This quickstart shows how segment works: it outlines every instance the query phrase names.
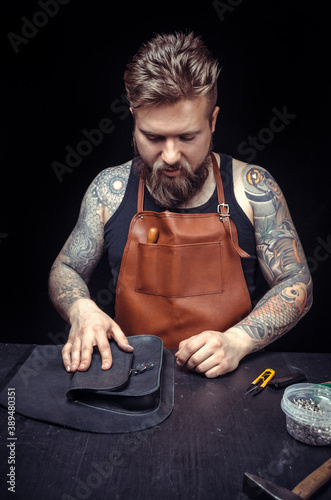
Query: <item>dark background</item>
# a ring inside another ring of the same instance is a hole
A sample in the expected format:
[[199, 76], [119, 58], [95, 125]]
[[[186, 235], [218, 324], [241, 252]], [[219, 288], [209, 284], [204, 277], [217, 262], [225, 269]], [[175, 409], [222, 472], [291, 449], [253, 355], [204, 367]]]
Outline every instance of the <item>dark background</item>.
[[[24, 0], [3, 3], [1, 8], [2, 78], [1, 134], [2, 148], [0, 214], [1, 316], [0, 333], [2, 342], [44, 343], [65, 341], [66, 326], [49, 301], [47, 287], [49, 269], [76, 222], [82, 197], [93, 178], [104, 168], [122, 163], [132, 157], [131, 139], [132, 121], [121, 101], [125, 66], [141, 44], [156, 33], [190, 29], [201, 35], [223, 67], [219, 81], [219, 105], [221, 109], [214, 139], [215, 149], [245, 161], [252, 160], [241, 144], [251, 136], [259, 136], [263, 128], [268, 128], [275, 109], [295, 115], [285, 127], [256, 152], [255, 163], [267, 168], [281, 185], [308, 258], [314, 282], [315, 299], [312, 310], [291, 332], [272, 345], [272, 349], [317, 352], [330, 351], [329, 288], [331, 242], [328, 176], [329, 150], [330, 83], [329, 79], [330, 49], [328, 29], [329, 12], [325, 4], [299, 0], [219, 0], [217, 10], [212, 1], [122, 2], [71, 0], [62, 5], [44, 2], [51, 14], [45, 14], [40, 1]], [[72, 170], [57, 176], [52, 165], [55, 161], [65, 165], [68, 145], [75, 150], [80, 141], [86, 140], [82, 131], [96, 129], [103, 118], [111, 119], [114, 130], [90, 150]], [[108, 267], [102, 261], [91, 283], [92, 295], [103, 308], [112, 310], [113, 298]], [[17, 36], [25, 36], [25, 44]]]

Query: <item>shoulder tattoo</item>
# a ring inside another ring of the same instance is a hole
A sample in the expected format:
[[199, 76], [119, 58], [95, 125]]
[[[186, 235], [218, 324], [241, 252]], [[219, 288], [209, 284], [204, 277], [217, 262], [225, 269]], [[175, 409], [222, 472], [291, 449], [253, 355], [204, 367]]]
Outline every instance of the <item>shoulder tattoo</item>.
[[264, 217], [275, 213], [282, 209], [278, 215], [278, 217], [282, 217], [285, 213], [287, 209], [284, 197], [278, 185], [269, 172], [260, 167], [252, 165], [247, 165], [243, 172], [243, 182], [246, 196], [255, 207], [259, 203], [263, 207]]
[[109, 218], [113, 215], [119, 206], [124, 196], [126, 190], [131, 169], [131, 161], [130, 161], [120, 166], [111, 167], [104, 170], [96, 177], [94, 186], [95, 194], [101, 204], [108, 209]]

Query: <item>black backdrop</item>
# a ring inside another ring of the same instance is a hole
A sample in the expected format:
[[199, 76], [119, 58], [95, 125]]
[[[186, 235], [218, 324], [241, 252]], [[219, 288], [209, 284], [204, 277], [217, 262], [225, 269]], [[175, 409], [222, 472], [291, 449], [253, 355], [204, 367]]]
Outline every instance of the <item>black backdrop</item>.
[[[191, 29], [200, 34], [222, 65], [219, 87], [219, 104], [221, 111], [214, 139], [215, 150], [264, 166], [273, 174], [283, 189], [309, 261], [314, 281], [315, 299], [312, 310], [292, 331], [274, 344], [272, 348], [303, 351], [330, 351], [329, 290], [331, 243], [329, 196], [327, 184], [330, 104], [328, 12], [323, 4], [300, 0], [209, 0], [153, 2], [125, 2], [62, 0], [25, 0], [8, 2], [1, 7], [2, 79], [2, 142], [0, 248], [1, 276], [1, 319], [0, 332], [2, 341], [36, 343], [63, 342], [67, 328], [48, 299], [47, 284], [49, 269], [76, 221], [83, 194], [97, 173], [108, 166], [120, 164], [131, 157], [131, 118], [123, 104], [123, 73], [127, 62], [141, 44], [158, 32]], [[92, 295], [102, 307], [110, 311], [114, 302], [108, 268], [102, 261], [91, 283]], [[86, 142], [92, 129], [100, 129], [93, 136], [94, 144]], [[273, 120], [277, 113], [282, 115], [283, 123]]]

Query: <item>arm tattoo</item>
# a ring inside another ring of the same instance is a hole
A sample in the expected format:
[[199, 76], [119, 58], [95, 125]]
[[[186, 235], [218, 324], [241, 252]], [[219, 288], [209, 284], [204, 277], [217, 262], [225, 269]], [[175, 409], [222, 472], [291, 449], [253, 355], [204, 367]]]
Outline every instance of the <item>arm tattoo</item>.
[[312, 281], [303, 250], [292, 220], [284, 197], [278, 185], [269, 173], [262, 168], [249, 165], [243, 172], [243, 181], [246, 195], [253, 207], [255, 232], [258, 259], [263, 272], [271, 288], [258, 303], [250, 315], [238, 324], [249, 336], [256, 340], [257, 349], [275, 340], [292, 328], [306, 313], [310, 309], [312, 302]]
[[131, 161], [121, 166], [109, 168], [101, 172], [92, 183], [88, 189], [83, 199], [78, 220], [76, 225], [56, 260], [51, 270], [49, 284], [50, 297], [58, 311], [66, 318], [68, 310], [77, 299], [90, 297], [87, 284], [93, 272], [103, 253], [104, 233], [104, 224], [115, 212], [119, 206], [125, 193], [131, 167]]

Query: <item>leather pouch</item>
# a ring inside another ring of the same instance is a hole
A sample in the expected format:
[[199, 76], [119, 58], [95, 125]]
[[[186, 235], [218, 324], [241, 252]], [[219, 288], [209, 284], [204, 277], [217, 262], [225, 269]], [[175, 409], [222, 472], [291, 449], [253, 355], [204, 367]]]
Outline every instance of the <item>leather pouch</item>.
[[150, 335], [131, 336], [129, 341], [134, 349], [133, 353], [127, 353], [121, 350], [115, 342], [111, 343], [113, 362], [112, 367], [105, 371], [101, 369], [101, 357], [98, 351], [94, 352], [90, 368], [85, 372], [67, 373], [62, 365], [61, 352], [62, 346], [36, 346], [30, 355], [0, 395], [0, 404], [7, 407], [7, 392], [9, 388], [16, 388], [16, 412], [35, 419], [89, 432], [110, 433], [132, 432], [145, 429], [159, 424], [169, 416], [173, 409], [174, 389], [174, 359], [172, 354], [164, 348], [162, 340], [158, 337]]
[[76, 372], [73, 377], [71, 385], [66, 393], [67, 398], [75, 403], [122, 412], [149, 411], [157, 407], [160, 395], [161, 376], [163, 357], [163, 343], [160, 338], [146, 335], [137, 342], [134, 341], [135, 337], [130, 337], [130, 342], [134, 349], [134, 353], [127, 353], [121, 350], [116, 344], [112, 344], [113, 367], [105, 372], [100, 369], [101, 363], [100, 354], [96, 351], [93, 356], [100, 359], [94, 360], [88, 372]]

